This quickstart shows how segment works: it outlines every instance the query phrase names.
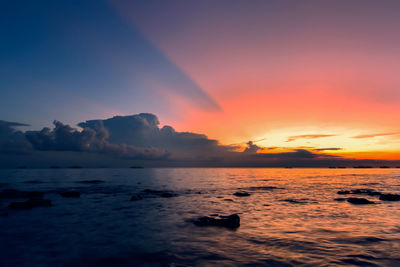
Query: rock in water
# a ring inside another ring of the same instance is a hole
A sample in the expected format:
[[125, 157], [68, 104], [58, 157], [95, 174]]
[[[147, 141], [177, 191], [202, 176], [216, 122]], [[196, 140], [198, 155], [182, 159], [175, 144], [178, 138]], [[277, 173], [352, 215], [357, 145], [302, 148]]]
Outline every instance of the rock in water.
[[233, 215], [225, 216], [220, 216], [216, 218], [206, 216], [198, 218], [192, 222], [197, 226], [217, 226], [231, 228], [238, 228], [240, 225], [240, 217], [236, 214], [231, 214]]
[[236, 192], [232, 195], [239, 197], [243, 197], [250, 196], [251, 194], [245, 191], [240, 191]]
[[341, 190], [336, 193], [341, 195], [346, 194], [361, 194], [373, 196], [377, 196], [381, 195], [381, 193], [372, 189], [355, 189], [351, 190]]
[[44, 194], [43, 192], [33, 191], [21, 191], [13, 189], [6, 189], [1, 192], [0, 193], [0, 198], [38, 198], [42, 198]]
[[375, 202], [373, 202], [367, 199], [363, 198], [348, 198], [347, 201], [352, 204], [375, 204]]
[[400, 201], [400, 195], [398, 194], [382, 194], [379, 199], [385, 201]]
[[51, 206], [51, 200], [38, 199], [32, 198], [34, 199], [29, 199], [28, 201], [20, 202], [14, 202], [10, 203], [8, 207], [11, 209], [31, 209], [37, 207], [46, 207]]

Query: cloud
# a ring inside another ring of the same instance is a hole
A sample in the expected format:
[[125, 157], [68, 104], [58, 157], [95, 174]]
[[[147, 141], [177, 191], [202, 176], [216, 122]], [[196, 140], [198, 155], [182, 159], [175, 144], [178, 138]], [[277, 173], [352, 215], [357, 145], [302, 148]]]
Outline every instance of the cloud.
[[246, 143], [247, 145], [247, 146], [243, 152], [244, 153], [256, 153], [260, 150], [263, 149], [257, 145], [252, 142], [254, 141], [250, 141]]
[[315, 151], [335, 151], [342, 150], [342, 148], [332, 147], [330, 148], [320, 148], [312, 149]]
[[352, 138], [361, 139], [366, 138], [370, 138], [384, 136], [396, 135], [400, 134], [400, 132], [396, 132], [392, 133], [385, 133], [369, 134], [353, 136]]
[[254, 156], [261, 158], [262, 158], [289, 159], [304, 159], [323, 158], [327, 158], [335, 157], [335, 156], [327, 154], [317, 153], [315, 153], [305, 149], [294, 149], [296, 150], [290, 152], [272, 153], [259, 153]]
[[30, 126], [22, 123], [11, 122], [0, 120], [0, 152], [4, 153], [15, 154], [24, 154], [29, 152], [32, 150], [32, 146], [25, 137], [24, 133], [20, 131], [14, 129], [14, 127], [23, 126]]
[[329, 134], [313, 134], [309, 135], [303, 135], [289, 136], [286, 142], [290, 142], [294, 141], [298, 139], [310, 139], [323, 138], [336, 136], [337, 135]]
[[[239, 146], [231, 145], [222, 145], [216, 140], [209, 138], [205, 135], [191, 132], [180, 132], [169, 126], [160, 127], [160, 123], [156, 115], [148, 113], [141, 113], [136, 115], [126, 116], [117, 116], [103, 120], [89, 120], [78, 124], [81, 129], [77, 129], [58, 121], [53, 121], [54, 127], [50, 128], [46, 127], [38, 131], [30, 131], [22, 132], [14, 128], [26, 125], [20, 123], [0, 121], [0, 166], [14, 166], [36, 164], [35, 166], [49, 166], [55, 163], [61, 165], [106, 166], [112, 166], [117, 167], [138, 164], [146, 166], [160, 166], [171, 167], [175, 166], [220, 167], [248, 167], [297, 166], [310, 167], [344, 165], [354, 164], [361, 165], [368, 161], [358, 161], [324, 153], [324, 151], [341, 150], [336, 147], [321, 148], [305, 147], [299, 148], [263, 147], [256, 145], [254, 141], [248, 141], [243, 152], [238, 152]], [[276, 148], [276, 152], [266, 152]], [[318, 134], [316, 138], [323, 137]]]
[[99, 122], [94, 129], [86, 127], [81, 131], [64, 124], [58, 121], [54, 121], [54, 129], [44, 128], [40, 131], [28, 131], [25, 135], [27, 139], [32, 145], [34, 149], [41, 151], [68, 151], [83, 152], [102, 153], [123, 158], [132, 159], [160, 159], [168, 157], [168, 153], [164, 150], [161, 150], [153, 147], [145, 146], [139, 147], [127, 144], [113, 144], [106, 141], [109, 136], [108, 130]]
[[136, 115], [126, 116], [116, 116], [112, 118], [104, 120], [91, 120], [79, 123], [78, 126], [87, 129], [97, 130], [103, 126], [108, 131], [109, 135], [107, 141], [113, 144], [125, 144], [143, 147], [144, 146], [152, 147], [167, 150], [171, 159], [199, 160], [209, 158], [211, 154], [215, 157], [222, 157], [226, 152], [231, 151], [237, 147], [231, 146], [224, 146], [219, 144], [217, 140], [209, 139], [206, 135], [188, 132], [177, 132], [173, 127], [169, 126], [159, 127], [159, 120], [155, 115], [147, 113], [141, 113]]

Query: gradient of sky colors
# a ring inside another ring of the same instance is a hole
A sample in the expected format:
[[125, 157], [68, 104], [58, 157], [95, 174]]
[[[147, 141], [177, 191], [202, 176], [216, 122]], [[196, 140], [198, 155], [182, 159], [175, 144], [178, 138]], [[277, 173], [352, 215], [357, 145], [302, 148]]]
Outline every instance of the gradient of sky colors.
[[0, 112], [2, 119], [31, 124], [33, 128], [39, 128], [56, 119], [73, 124], [84, 120], [147, 112], [157, 114], [163, 124], [169, 124], [181, 131], [203, 133], [223, 144], [243, 144], [249, 140], [254, 140], [267, 151], [285, 151], [290, 148], [328, 149], [323, 152], [359, 158], [400, 159], [400, 74], [400, 31], [400, 1], [224, 1], [150, 1], [52, 1], [26, 2], [6, 1], [1, 7], [0, 80], [1, 87]]

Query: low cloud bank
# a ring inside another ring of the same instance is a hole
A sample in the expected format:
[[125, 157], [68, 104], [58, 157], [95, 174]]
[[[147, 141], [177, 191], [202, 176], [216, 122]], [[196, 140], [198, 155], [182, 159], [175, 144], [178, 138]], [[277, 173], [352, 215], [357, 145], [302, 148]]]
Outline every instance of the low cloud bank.
[[[238, 152], [240, 147], [223, 145], [216, 140], [208, 138], [206, 135], [188, 132], [177, 132], [172, 126], [165, 126], [161, 127], [158, 119], [155, 115], [146, 113], [127, 116], [117, 116], [103, 120], [90, 120], [77, 124], [82, 129], [77, 129], [58, 121], [54, 121], [54, 128], [46, 127], [39, 131], [20, 131], [19, 127], [28, 125], [14, 122], [0, 121], [0, 167], [13, 167], [21, 165], [29, 165], [32, 161], [38, 166], [48, 166], [56, 162], [60, 164], [73, 164], [84, 165], [89, 161], [91, 166], [112, 166], [117, 167], [128, 166], [136, 163], [147, 166], [230, 166], [247, 167], [278, 166], [321, 166], [351, 164], [357, 161], [342, 158], [324, 153], [325, 150], [338, 150], [339, 148], [309, 149], [293, 149], [292, 151], [276, 153], [260, 153], [269, 149], [257, 145], [250, 140], [243, 152]], [[311, 136], [297, 136], [294, 138], [311, 138]], [[313, 138], [328, 137], [327, 136], [313, 136]]]

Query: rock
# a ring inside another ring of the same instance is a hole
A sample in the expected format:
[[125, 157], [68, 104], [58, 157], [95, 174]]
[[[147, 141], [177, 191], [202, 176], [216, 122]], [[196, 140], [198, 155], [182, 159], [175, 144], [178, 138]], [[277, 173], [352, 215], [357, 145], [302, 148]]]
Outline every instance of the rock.
[[140, 194], [136, 194], [132, 196], [130, 200], [133, 201], [135, 201], [143, 199], [143, 196], [139, 195]]
[[354, 189], [352, 190], [341, 190], [336, 193], [339, 194], [361, 194], [373, 196], [377, 196], [383, 194], [379, 192], [378, 192], [373, 189]]
[[169, 198], [177, 196], [177, 194], [172, 193], [168, 192], [164, 192], [159, 195], [164, 198]]
[[347, 200], [347, 198], [336, 198], [333, 200], [337, 201], [342, 202]]
[[398, 194], [382, 194], [379, 199], [385, 201], [400, 201], [400, 195]]
[[239, 197], [243, 197], [250, 196], [251, 194], [245, 191], [240, 191], [236, 192], [232, 195]]
[[227, 201], [232, 202], [234, 201], [231, 199], [223, 199], [223, 201]]
[[197, 226], [215, 226], [231, 228], [238, 228], [240, 225], [240, 217], [236, 214], [231, 214], [233, 215], [225, 216], [219, 216], [216, 218], [206, 216], [198, 218], [192, 222]]
[[0, 193], [0, 198], [39, 198], [39, 199], [43, 197], [44, 193], [43, 192], [33, 191], [21, 191], [13, 189], [6, 189], [1, 192]]
[[63, 197], [68, 198], [79, 198], [80, 196], [80, 192], [74, 191], [66, 191], [58, 193]]
[[352, 204], [375, 204], [375, 202], [373, 202], [367, 199], [363, 198], [348, 198], [347, 201]]
[[34, 199], [29, 199], [28, 201], [20, 202], [11, 202], [8, 207], [11, 209], [31, 209], [37, 207], [46, 207], [51, 206], [51, 200], [38, 199], [32, 198]]

